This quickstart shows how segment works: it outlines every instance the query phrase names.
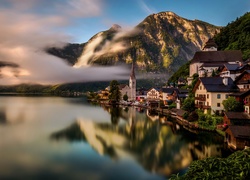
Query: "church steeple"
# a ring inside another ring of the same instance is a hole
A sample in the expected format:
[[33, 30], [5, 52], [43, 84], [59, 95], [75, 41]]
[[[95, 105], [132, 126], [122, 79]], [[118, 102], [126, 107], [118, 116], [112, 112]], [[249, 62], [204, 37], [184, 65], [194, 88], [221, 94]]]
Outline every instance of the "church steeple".
[[134, 64], [132, 61], [132, 64], [130, 76], [129, 81], [130, 95], [130, 100], [134, 101], [135, 99], [136, 101], [136, 81], [134, 68]]
[[135, 76], [134, 67], [134, 63], [132, 61], [131, 73], [130, 74], [130, 78], [135, 79], [136, 79]]

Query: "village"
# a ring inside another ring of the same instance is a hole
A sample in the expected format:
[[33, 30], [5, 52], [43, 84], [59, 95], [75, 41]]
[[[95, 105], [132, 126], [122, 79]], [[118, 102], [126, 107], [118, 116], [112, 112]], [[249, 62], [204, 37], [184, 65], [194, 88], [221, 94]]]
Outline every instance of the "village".
[[[207, 42], [201, 51], [197, 51], [190, 62], [189, 69], [189, 76], [186, 80], [180, 77], [177, 83], [173, 83], [168, 86], [137, 89], [136, 85], [135, 68], [133, 62], [129, 79], [129, 84], [119, 84], [114, 79], [115, 85], [119, 89], [118, 98], [111, 97], [112, 87], [109, 86], [103, 90], [96, 92], [95, 101], [98, 99], [99, 104], [107, 105], [136, 106], [149, 109], [166, 115], [170, 115], [178, 120], [180, 124], [189, 128], [201, 130], [216, 131], [223, 135], [226, 143], [228, 147], [234, 150], [244, 149], [250, 146], [250, 63], [248, 60], [243, 63], [241, 51], [237, 50], [217, 51], [217, 45], [211, 37]], [[87, 94], [93, 99], [93, 95]], [[184, 87], [190, 87], [185, 89]]]

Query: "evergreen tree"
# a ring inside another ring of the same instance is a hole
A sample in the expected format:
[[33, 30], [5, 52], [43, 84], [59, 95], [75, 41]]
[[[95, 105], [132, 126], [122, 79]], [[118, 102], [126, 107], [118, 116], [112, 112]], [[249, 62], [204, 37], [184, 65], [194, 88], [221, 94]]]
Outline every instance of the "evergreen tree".
[[113, 79], [110, 83], [110, 89], [109, 93], [110, 91], [109, 99], [112, 101], [119, 102], [120, 100], [120, 98], [121, 94], [119, 89], [119, 85], [118, 81], [114, 80]]

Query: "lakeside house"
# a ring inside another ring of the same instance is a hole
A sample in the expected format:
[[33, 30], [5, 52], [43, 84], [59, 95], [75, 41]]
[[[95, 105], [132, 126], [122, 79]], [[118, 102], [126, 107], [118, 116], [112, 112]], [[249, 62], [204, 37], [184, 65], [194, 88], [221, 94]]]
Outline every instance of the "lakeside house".
[[224, 112], [224, 117], [223, 121], [224, 125], [228, 126], [231, 125], [235, 125], [240, 126], [238, 125], [244, 126], [248, 126], [246, 125], [250, 126], [250, 115], [248, 113], [242, 112]]
[[243, 149], [246, 147], [250, 147], [250, 116], [248, 113], [242, 112], [224, 112], [224, 120], [223, 118], [224, 127], [226, 127], [225, 134], [225, 140], [227, 144], [229, 147], [235, 149], [233, 150]]
[[159, 101], [160, 99], [160, 89], [156, 88], [151, 88], [147, 93], [147, 100], [149, 101], [153, 101], [151, 100], [156, 101], [156, 100]]
[[232, 79], [227, 77], [200, 77], [194, 87], [193, 92], [195, 96], [195, 104], [196, 108], [204, 110], [204, 113], [208, 113], [210, 109], [212, 114], [218, 114], [224, 111], [224, 106], [223, 108], [222, 102], [227, 99], [230, 93], [237, 92], [238, 88], [234, 83]]
[[231, 148], [235, 150], [241, 150], [247, 148], [245, 147], [250, 147], [250, 126], [239, 126], [231, 125], [226, 129], [225, 133], [227, 134], [225, 136], [227, 145]]

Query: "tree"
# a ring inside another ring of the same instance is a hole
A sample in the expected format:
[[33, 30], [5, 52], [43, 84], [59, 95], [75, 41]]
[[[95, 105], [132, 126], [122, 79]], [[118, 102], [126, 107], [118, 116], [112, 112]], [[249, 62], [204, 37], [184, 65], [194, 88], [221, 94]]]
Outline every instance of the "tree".
[[182, 108], [182, 109], [187, 111], [190, 112], [194, 111], [195, 109], [195, 98], [192, 96], [190, 96], [186, 98], [183, 103]]
[[121, 94], [119, 89], [119, 85], [118, 81], [114, 80], [113, 79], [110, 83], [110, 91], [109, 91], [110, 93], [109, 98], [111, 101], [115, 101], [116, 102], [120, 101], [120, 98]]
[[128, 100], [128, 95], [126, 93], [123, 97], [123, 100], [126, 101]]
[[227, 98], [229, 99], [223, 101], [222, 103], [224, 107], [224, 108], [227, 112], [229, 111], [238, 112], [242, 112], [244, 111], [244, 107], [243, 104], [237, 101], [236, 100], [235, 98], [231, 97]]

